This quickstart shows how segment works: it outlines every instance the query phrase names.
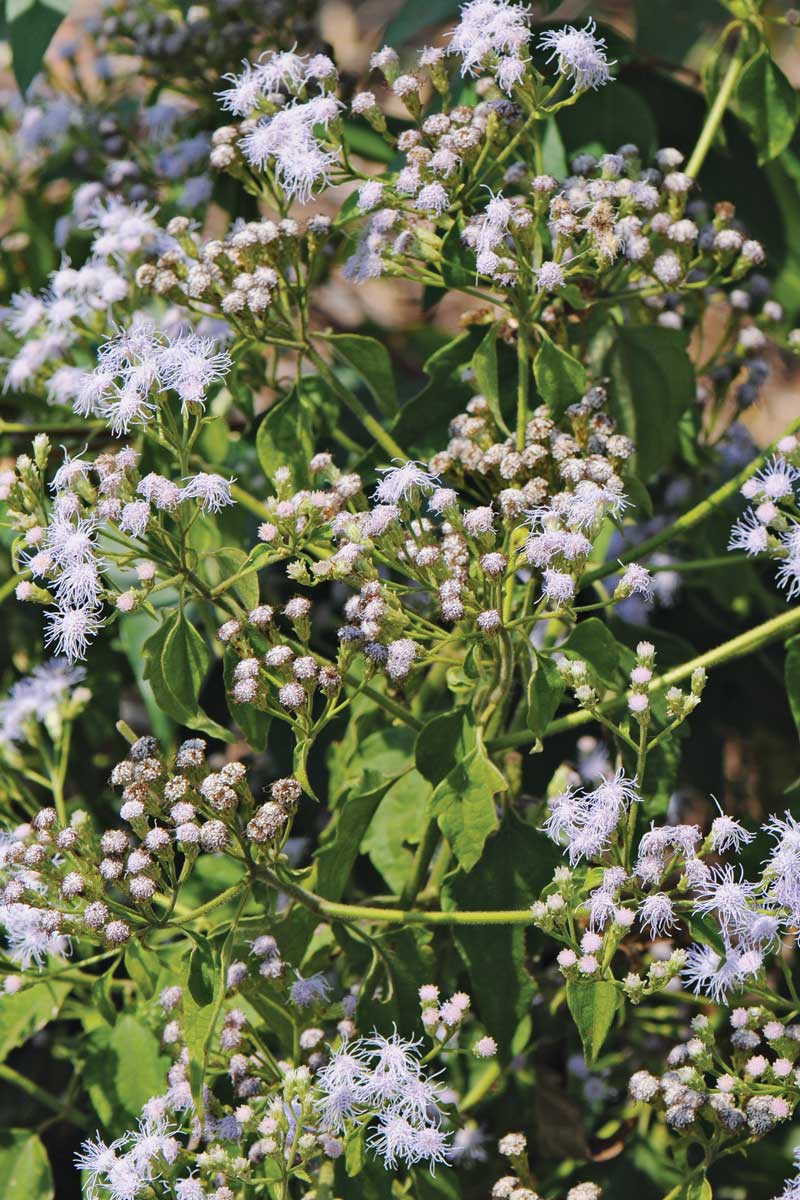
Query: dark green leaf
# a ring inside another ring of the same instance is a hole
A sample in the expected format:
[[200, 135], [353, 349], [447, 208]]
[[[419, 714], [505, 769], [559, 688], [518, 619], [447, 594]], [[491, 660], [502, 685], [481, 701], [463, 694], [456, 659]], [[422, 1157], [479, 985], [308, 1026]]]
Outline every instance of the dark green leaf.
[[[512, 815], [506, 818], [500, 831], [487, 842], [479, 862], [467, 873], [458, 873], [447, 878], [443, 890], [443, 908], [464, 910], [484, 908], [489, 901], [498, 908], [523, 909], [539, 896], [560, 857], [559, 849], [542, 834]], [[506, 1061], [512, 1056], [511, 1043], [517, 1024], [529, 1009], [536, 987], [525, 969], [525, 931], [524, 926], [454, 926], [453, 934], [470, 974], [471, 991], [481, 1020], [498, 1040], [500, 1056]]]
[[429, 457], [446, 439], [449, 422], [465, 406], [471, 395], [470, 386], [462, 379], [462, 371], [469, 363], [478, 343], [478, 332], [474, 330], [456, 337], [431, 355], [423, 366], [431, 380], [419, 393], [404, 404], [392, 428], [392, 435], [404, 448]]
[[183, 611], [178, 611], [165, 639], [161, 659], [162, 674], [167, 687], [179, 704], [192, 714], [199, 708], [199, 695], [210, 665], [211, 655], [203, 637], [187, 619]]
[[616, 983], [610, 980], [577, 980], [567, 980], [566, 993], [568, 1006], [581, 1038], [586, 1062], [589, 1067], [595, 1063], [613, 1023], [619, 1002], [619, 993]]
[[619, 662], [619, 647], [615, 639], [604, 622], [594, 616], [579, 622], [559, 649], [565, 652], [573, 653], [578, 657], [585, 660], [602, 679], [607, 680], [612, 679]]
[[198, 1007], [204, 1007], [212, 1003], [217, 980], [217, 971], [213, 954], [207, 942], [199, 939], [190, 952], [187, 976], [187, 985], [190, 996]]
[[391, 359], [385, 346], [375, 338], [350, 333], [331, 336], [327, 339], [333, 350], [358, 373], [369, 389], [382, 413], [386, 416], [393, 416], [397, 411], [397, 396]]
[[582, 150], [603, 153], [626, 142], [632, 142], [638, 146], [645, 162], [656, 147], [658, 138], [656, 124], [649, 108], [636, 91], [621, 82], [615, 82], [613, 86], [594, 92], [588, 102], [564, 109], [558, 116], [558, 124], [565, 147], [570, 155]]
[[424, 826], [431, 786], [416, 770], [410, 770], [392, 784], [381, 800], [362, 841], [361, 851], [367, 854], [386, 882], [391, 892], [399, 894], [409, 878], [414, 855], [409, 847], [417, 844]]
[[775, 157], [787, 147], [793, 136], [798, 117], [798, 99], [795, 89], [771, 57], [767, 49], [763, 49], [746, 66], [739, 80], [736, 92], [739, 110], [750, 130], [760, 163], [764, 163]]
[[14, 74], [21, 91], [25, 92], [41, 67], [44, 56], [53, 36], [70, 8], [70, 0], [50, 0], [46, 3], [41, 0], [6, 0], [7, 37], [11, 48]]
[[695, 398], [694, 371], [686, 349], [686, 336], [683, 332], [654, 326], [625, 326], [618, 329], [609, 357], [610, 372], [613, 384], [611, 398], [623, 427], [636, 444], [636, 471], [644, 484], [669, 463], [676, 447], [679, 417]]
[[418, 34], [440, 23], [451, 20], [457, 16], [460, 0], [406, 0], [403, 4], [386, 29], [383, 39], [386, 44], [400, 46], [416, 38]]
[[682, 63], [688, 51], [713, 28], [726, 20], [725, 11], [717, 0], [636, 0], [636, 44], [639, 49], [662, 60], [668, 60], [674, 63]]
[[527, 718], [528, 727], [539, 738], [543, 737], [548, 725], [555, 715], [564, 692], [564, 685], [557, 667], [552, 658], [544, 655], [537, 655], [532, 662], [532, 672], [528, 682], [527, 699], [528, 703]]
[[479, 390], [488, 402], [489, 408], [495, 420], [501, 429], [508, 432], [501, 413], [497, 339], [496, 328], [491, 326], [472, 357], [472, 367]]
[[538, 391], [541, 398], [547, 405], [554, 419], [560, 419], [568, 407], [582, 396], [586, 388], [586, 378], [583, 366], [574, 358], [555, 344], [550, 338], [545, 336], [534, 360], [534, 374]]
[[426, 779], [435, 785], [443, 780], [452, 766], [452, 758], [461, 733], [464, 714], [457, 708], [445, 713], [437, 715], [428, 721], [417, 736], [415, 747], [415, 761], [417, 771]]
[[230, 696], [234, 683], [233, 673], [240, 658], [232, 646], [226, 646], [223, 659], [223, 667], [226, 690], [228, 694], [228, 706], [232, 716], [239, 726], [253, 749], [263, 751], [267, 749], [269, 732], [272, 720], [271, 715], [258, 709], [254, 704], [236, 704]]
[[790, 709], [799, 734], [800, 732], [800, 636], [795, 636], [786, 643], [785, 674], [785, 681], [788, 700]]
[[330, 426], [330, 411], [334, 403], [324, 383], [317, 376], [305, 376], [300, 384], [268, 410], [258, 427], [256, 435], [256, 453], [271, 488], [274, 474], [278, 467], [287, 466], [292, 468], [295, 487], [303, 487], [309, 483], [308, 464], [315, 451], [317, 442]]

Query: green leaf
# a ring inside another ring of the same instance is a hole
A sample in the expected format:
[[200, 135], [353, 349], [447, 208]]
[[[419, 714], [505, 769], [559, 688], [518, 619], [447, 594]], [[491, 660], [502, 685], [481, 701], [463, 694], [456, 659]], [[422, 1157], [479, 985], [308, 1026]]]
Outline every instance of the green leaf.
[[391, 359], [386, 347], [375, 338], [356, 334], [340, 334], [331, 336], [326, 339], [334, 351], [357, 372], [369, 389], [382, 413], [386, 416], [392, 417], [398, 410], [397, 396]]
[[679, 1184], [668, 1193], [663, 1200], [713, 1200], [713, 1194], [711, 1186], [704, 1174], [701, 1179], [690, 1179]]
[[209, 946], [197, 941], [187, 964], [184, 992], [182, 1002], [182, 1016], [181, 1025], [189, 1057], [189, 1079], [193, 1100], [198, 1111], [203, 1112], [202, 1090], [209, 1043], [213, 1030], [220, 992], [224, 987], [221, 968], [216, 968]]
[[694, 370], [687, 353], [686, 333], [655, 326], [622, 326], [618, 329], [608, 358], [612, 383], [611, 399], [624, 430], [636, 444], [636, 472], [644, 483], [669, 464], [677, 445], [679, 418], [695, 398]]
[[785, 682], [788, 701], [793, 718], [799, 734], [800, 734], [800, 635], [790, 639], [786, 644], [785, 673]]
[[683, 63], [687, 53], [698, 41], [726, 19], [725, 11], [717, 0], [636, 0], [636, 46], [649, 55], [675, 63]]
[[491, 326], [472, 357], [472, 367], [479, 390], [488, 402], [489, 408], [497, 424], [505, 433], [509, 432], [503, 419], [500, 406], [500, 391], [496, 327]]
[[550, 657], [537, 654], [532, 663], [532, 672], [528, 682], [527, 695], [527, 725], [537, 738], [543, 737], [550, 722], [555, 716], [565, 689], [565, 686], [555, 662]]
[[316, 440], [322, 429], [327, 427], [323, 398], [328, 399], [327, 389], [318, 377], [310, 376], [304, 378], [299, 385], [268, 409], [256, 432], [256, 453], [271, 489], [275, 470], [282, 466], [291, 466], [293, 473], [293, 482], [298, 489], [309, 483], [308, 464], [315, 451]]
[[569, 156], [581, 151], [605, 153], [609, 146], [618, 146], [626, 142], [632, 142], [638, 146], [645, 162], [659, 144], [657, 125], [648, 106], [634, 89], [616, 80], [613, 86], [593, 93], [589, 103], [566, 108], [558, 114], [558, 126]]
[[70, 8], [70, 0], [12, 0], [6, 0], [5, 11], [7, 26], [7, 36], [11, 49], [14, 74], [20, 90], [24, 93], [40, 69], [45, 54], [54, 35]]
[[160, 1053], [159, 1041], [155, 1034], [128, 1013], [120, 1017], [108, 1034], [108, 1047], [114, 1061], [114, 1076], [115, 1092], [121, 1108], [132, 1117], [138, 1118], [146, 1101], [164, 1090], [170, 1059]]
[[415, 762], [417, 771], [432, 784], [437, 785], [445, 778], [451, 766], [454, 752], [461, 734], [464, 715], [462, 709], [456, 708], [446, 713], [440, 714], [430, 719], [418, 733], [415, 745]]
[[176, 615], [165, 639], [161, 657], [162, 674], [167, 687], [179, 704], [191, 713], [197, 712], [199, 705], [199, 695], [210, 665], [211, 655], [203, 637], [180, 610]]
[[[142, 650], [145, 663], [144, 676], [149, 684], [158, 707], [180, 724], [205, 732], [214, 737], [230, 742], [234, 740], [234, 735], [200, 711], [192, 711], [175, 693], [167, 681], [164, 662], [168, 639], [182, 618], [178, 612], [165, 617], [160, 626], [144, 644]], [[181, 644], [180, 640], [172, 652], [180, 658]], [[195, 655], [195, 666], [199, 665], [199, 661]], [[197, 638], [201, 636], [193, 630]], [[192, 649], [196, 650], [196, 645], [192, 644]]]
[[603, 680], [610, 680], [614, 675], [619, 663], [620, 649], [616, 640], [604, 622], [595, 617], [589, 617], [579, 622], [559, 649], [571, 653], [586, 661]]
[[567, 980], [566, 987], [567, 1004], [581, 1038], [586, 1063], [589, 1067], [595, 1063], [613, 1023], [619, 1002], [619, 992], [615, 982], [608, 980], [577, 980]]
[[201, 1008], [213, 1002], [216, 983], [216, 969], [214, 957], [207, 942], [198, 940], [190, 953], [187, 976], [187, 985], [190, 996], [196, 1005]]
[[404, 0], [403, 4], [386, 29], [382, 39], [386, 44], [396, 46], [402, 45], [414, 39], [419, 34], [435, 25], [449, 20], [457, 15], [461, 0]]
[[460, 866], [469, 871], [480, 859], [486, 840], [498, 826], [494, 797], [506, 789], [507, 783], [502, 773], [490, 760], [470, 715], [465, 713], [460, 738], [455, 751], [457, 762], [436, 788], [431, 799], [430, 811], [450, 845]]
[[462, 378], [463, 368], [469, 364], [478, 344], [478, 331], [473, 330], [458, 336], [434, 352], [423, 364], [430, 381], [413, 397], [403, 405], [391, 431], [394, 438], [401, 446], [428, 458], [446, 440], [449, 421], [464, 408], [471, 395], [470, 385]]
[[[467, 873], [460, 872], [446, 878], [441, 903], [446, 910], [480, 909], [488, 904], [505, 909], [524, 909], [534, 901], [551, 878], [554, 867], [560, 859], [560, 850], [540, 832], [511, 815], [507, 816], [500, 831], [487, 842], [479, 862]], [[453, 935], [470, 976], [470, 989], [481, 1020], [497, 1039], [501, 1058], [507, 1062], [513, 1052], [511, 1044], [517, 1024], [528, 1011], [536, 986], [525, 968], [526, 932], [524, 926], [501, 926], [458, 926], [453, 928]]]
[[391, 727], [368, 735], [348, 765], [348, 773], [351, 780], [349, 790], [322, 834], [315, 856], [315, 891], [329, 899], [339, 899], [360, 851], [362, 841], [383, 798], [392, 786], [413, 767], [414, 732], [406, 727]]
[[71, 988], [71, 984], [55, 981], [44, 981], [25, 988], [14, 994], [3, 995], [0, 1001], [0, 1062], [4, 1062], [11, 1051], [22, 1045], [32, 1036], [56, 1018]]
[[144, 949], [138, 941], [134, 939], [129, 942], [124, 955], [124, 964], [129, 976], [137, 985], [138, 989], [144, 998], [150, 998], [154, 993], [160, 969], [160, 963], [157, 955], [151, 951]]
[[793, 136], [798, 121], [798, 98], [795, 89], [771, 57], [767, 49], [763, 49], [745, 67], [736, 89], [739, 112], [749, 128], [761, 164], [773, 159], [787, 147]]
[[361, 851], [367, 854], [386, 882], [391, 892], [399, 894], [409, 878], [414, 857], [413, 852], [409, 847], [418, 844], [425, 821], [431, 789], [430, 785], [417, 771], [412, 769], [400, 777], [382, 797], [361, 844]]
[[[251, 565], [247, 560], [251, 557], [238, 547], [225, 546], [215, 550], [204, 558], [205, 577], [212, 587], [216, 587], [235, 575], [245, 567]], [[258, 605], [260, 596], [257, 570], [253, 571], [235, 582], [228, 590], [241, 601], [244, 607], [250, 610]]]
[[549, 337], [545, 336], [534, 360], [534, 374], [538, 391], [541, 398], [547, 404], [553, 418], [557, 420], [563, 415], [569, 405], [577, 401], [586, 391], [586, 375], [582, 364], [555, 344]]
[[50, 1200], [55, 1194], [51, 1168], [46, 1151], [38, 1136], [27, 1129], [5, 1129], [0, 1132], [0, 1180], [3, 1186], [3, 1200]]

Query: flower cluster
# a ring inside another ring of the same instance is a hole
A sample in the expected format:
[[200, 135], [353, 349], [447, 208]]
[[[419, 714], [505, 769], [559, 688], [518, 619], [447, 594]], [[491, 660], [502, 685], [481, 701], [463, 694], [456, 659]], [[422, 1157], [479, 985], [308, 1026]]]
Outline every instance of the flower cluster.
[[797, 520], [798, 481], [800, 477], [800, 443], [793, 434], [779, 441], [777, 454], [742, 485], [741, 493], [750, 503], [750, 508], [733, 526], [728, 549], [745, 551], [748, 556], [767, 555], [778, 563], [777, 582], [787, 593], [787, 599], [791, 600], [800, 593], [800, 524]]
[[42, 962], [47, 954], [63, 954], [73, 939], [86, 939], [114, 946], [126, 943], [160, 895], [177, 893], [180, 861], [184, 863], [183, 879], [199, 853], [219, 854], [245, 840], [257, 854], [283, 843], [301, 792], [296, 779], [278, 780], [271, 785], [272, 800], [257, 808], [242, 763], [228, 762], [215, 772], [206, 765], [206, 745], [200, 738], [187, 741], [179, 748], [172, 769], [159, 755], [154, 738], [142, 738], [133, 745], [127, 759], [113, 767], [111, 784], [122, 789], [121, 819], [128, 828], [108, 829], [97, 836], [86, 812], [78, 809], [64, 825], [53, 808], [40, 809], [32, 821], [3, 834], [2, 855], [3, 889], [2, 923], [7, 932], [10, 958], [23, 966]]
[[631, 1077], [628, 1089], [632, 1098], [663, 1110], [667, 1124], [679, 1132], [686, 1131], [703, 1138], [715, 1136], [733, 1145], [769, 1133], [778, 1123], [790, 1118], [800, 1098], [800, 1075], [795, 1066], [800, 1049], [800, 1026], [783, 1023], [764, 1007], [735, 1008], [730, 1015], [732, 1030], [727, 1049], [720, 1046], [722, 1040], [705, 1014], [692, 1019], [690, 1039], [672, 1048], [667, 1059], [667, 1070], [660, 1078], [643, 1069]]
[[[43, 480], [51, 447], [45, 435], [39, 435], [34, 446], [34, 459], [20, 455], [10, 479], [4, 485], [9, 511], [20, 534], [17, 543], [20, 567], [26, 573], [15, 590], [18, 600], [47, 605], [45, 641], [71, 661], [85, 657], [88, 646], [102, 625], [104, 600], [113, 603], [118, 614], [135, 610], [156, 585], [158, 562], [166, 566], [175, 561], [171, 525], [185, 530], [187, 509], [195, 517], [233, 503], [229, 481], [213, 473], [199, 472], [177, 483], [153, 471], [142, 475], [138, 468], [140, 455], [130, 448], [100, 454], [94, 459], [68, 456], [54, 474], [47, 493]], [[136, 355], [140, 331], [133, 331], [114, 342], [107, 359], [126, 360], [115, 368], [131, 376], [108, 403], [114, 420], [121, 410], [132, 420], [134, 407], [143, 420], [156, 410], [138, 388], [153, 386], [151, 369], [146, 360], [138, 377]], [[177, 345], [178, 362], [171, 355], [177, 346], [157, 347], [162, 363], [171, 362], [173, 386], [182, 390], [191, 405], [202, 406], [201, 374], [209, 369], [209, 360], [194, 351], [189, 339]], [[135, 568], [135, 586], [120, 587], [117, 568]], [[142, 343], [150, 345], [150, 331], [142, 330]], [[105, 388], [115, 387], [105, 379]]]

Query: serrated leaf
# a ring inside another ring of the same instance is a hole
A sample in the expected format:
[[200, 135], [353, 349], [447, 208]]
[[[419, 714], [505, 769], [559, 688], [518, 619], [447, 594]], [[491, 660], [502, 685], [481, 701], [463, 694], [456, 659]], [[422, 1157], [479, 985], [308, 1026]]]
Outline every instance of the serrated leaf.
[[430, 813], [436, 819], [460, 866], [468, 871], [479, 861], [487, 837], [499, 826], [494, 797], [506, 789], [507, 783], [502, 773], [490, 760], [470, 715], [465, 714], [460, 739], [455, 750], [457, 761], [435, 790], [431, 798]]
[[586, 1063], [589, 1067], [596, 1062], [614, 1021], [618, 1006], [620, 994], [616, 983], [610, 980], [578, 980], [567, 980], [566, 987], [567, 1004], [581, 1038]]
[[413, 852], [409, 847], [418, 844], [424, 825], [432, 786], [413, 768], [391, 785], [381, 800], [361, 843], [361, 851], [368, 855], [374, 866], [384, 878], [391, 892], [400, 894], [409, 877], [414, 858]]
[[584, 368], [578, 360], [555, 344], [546, 334], [534, 360], [534, 375], [538, 392], [541, 398], [548, 406], [552, 417], [557, 420], [561, 418], [568, 407], [582, 396], [586, 389], [586, 376]]
[[739, 80], [736, 91], [739, 112], [749, 128], [761, 164], [773, 159], [788, 146], [793, 136], [798, 121], [798, 98], [795, 89], [771, 57], [767, 49], [762, 49], [746, 66]]
[[327, 431], [331, 423], [329, 415], [337, 410], [337, 404], [320, 378], [316, 376], [305, 376], [295, 388], [268, 409], [256, 432], [256, 454], [271, 490], [274, 473], [279, 467], [288, 466], [292, 469], [294, 486], [300, 488], [308, 485], [310, 481], [308, 465], [315, 451], [316, 443]]
[[444, 779], [452, 765], [452, 757], [461, 735], [464, 714], [461, 709], [457, 708], [448, 712], [432, 717], [418, 733], [414, 749], [416, 770], [432, 784], [437, 785]]
[[[444, 909], [480, 909], [490, 902], [499, 908], [524, 909], [539, 896], [541, 890], [551, 878], [554, 867], [560, 859], [560, 850], [542, 834], [510, 814], [498, 833], [487, 842], [481, 857], [471, 871], [448, 876], [443, 887], [442, 902]], [[470, 990], [481, 1020], [497, 1039], [501, 1058], [507, 1062], [512, 1053], [511, 1043], [519, 1021], [529, 1010], [536, 987], [525, 968], [525, 927], [507, 926], [455, 926], [453, 935], [470, 975]]]
[[183, 611], [178, 611], [165, 639], [161, 659], [162, 673], [167, 686], [180, 705], [192, 713], [198, 710], [199, 695], [210, 665], [211, 655], [203, 637], [187, 619]]
[[497, 336], [496, 328], [491, 326], [472, 357], [472, 367], [480, 393], [485, 397], [492, 415], [500, 429], [509, 433], [501, 412]]
[[124, 956], [124, 964], [129, 976], [136, 984], [143, 997], [150, 998], [154, 993], [160, 969], [160, 963], [157, 955], [151, 951], [144, 949], [138, 941], [134, 939], [127, 944]]

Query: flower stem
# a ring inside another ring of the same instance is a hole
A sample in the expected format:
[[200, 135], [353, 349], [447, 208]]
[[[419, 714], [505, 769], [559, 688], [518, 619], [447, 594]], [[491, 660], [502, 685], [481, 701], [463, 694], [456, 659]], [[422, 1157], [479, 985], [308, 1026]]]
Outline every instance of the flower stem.
[[640, 561], [659, 547], [677, 535], [688, 531], [707, 518], [713, 511], [738, 492], [744, 482], [758, 470], [773, 452], [781, 439], [800, 430], [800, 417], [797, 417], [771, 445], [728, 481], [680, 517], [670, 526], [626, 551], [613, 561], [608, 561], [582, 575], [580, 586], [585, 588], [595, 581], [618, 571], [619, 567], [633, 561]]
[[686, 174], [695, 179], [710, 149], [745, 64], [745, 41], [741, 39], [729, 64], [713, 103], [709, 111], [694, 150], [686, 167]]
[[[650, 692], [654, 693], [677, 684], [690, 677], [696, 668], [716, 666], [743, 656], [800, 630], [800, 606], [765, 622], [653, 679], [650, 685]], [[605, 714], [623, 706], [626, 702], [626, 694], [604, 702], [595, 712], [580, 710], [552, 721], [545, 731], [545, 737], [571, 730], [590, 723], [596, 719], [596, 713]], [[487, 748], [493, 751], [534, 742], [537, 738], [530, 730], [517, 730], [500, 736], [488, 744]]]

